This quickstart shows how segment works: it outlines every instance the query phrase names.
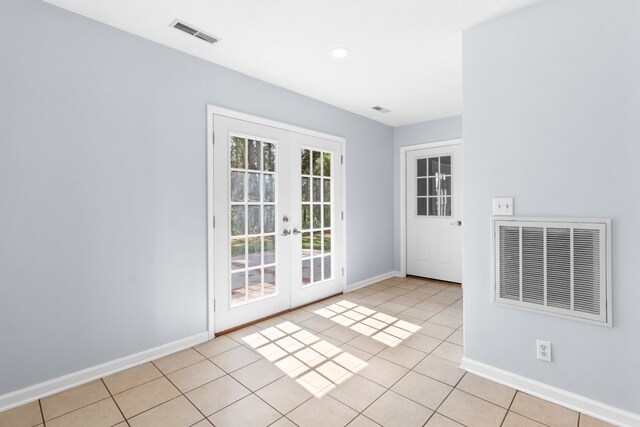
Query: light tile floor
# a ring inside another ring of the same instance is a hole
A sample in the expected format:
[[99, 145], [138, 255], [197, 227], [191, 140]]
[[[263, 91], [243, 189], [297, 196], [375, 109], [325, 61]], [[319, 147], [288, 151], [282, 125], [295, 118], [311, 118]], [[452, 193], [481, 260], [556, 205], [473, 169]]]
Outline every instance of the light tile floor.
[[197, 346], [40, 400], [0, 414], [0, 427], [43, 426], [137, 427], [286, 426], [399, 426], [403, 427], [500, 426], [599, 427], [608, 424], [465, 372], [458, 368], [463, 353], [462, 292], [459, 287], [429, 280], [392, 278], [282, 315], [242, 329]]

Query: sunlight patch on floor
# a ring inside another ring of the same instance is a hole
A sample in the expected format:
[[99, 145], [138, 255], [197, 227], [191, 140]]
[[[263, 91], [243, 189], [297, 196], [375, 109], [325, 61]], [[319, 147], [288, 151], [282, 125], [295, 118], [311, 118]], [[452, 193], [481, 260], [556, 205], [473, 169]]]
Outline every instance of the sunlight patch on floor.
[[344, 300], [315, 311], [315, 313], [342, 325], [391, 347], [395, 347], [414, 333], [418, 331], [422, 327], [412, 323], [366, 307]]
[[283, 322], [242, 338], [246, 343], [290, 377], [294, 379], [315, 397], [322, 397], [369, 365], [360, 359], [306, 330], [288, 321]]

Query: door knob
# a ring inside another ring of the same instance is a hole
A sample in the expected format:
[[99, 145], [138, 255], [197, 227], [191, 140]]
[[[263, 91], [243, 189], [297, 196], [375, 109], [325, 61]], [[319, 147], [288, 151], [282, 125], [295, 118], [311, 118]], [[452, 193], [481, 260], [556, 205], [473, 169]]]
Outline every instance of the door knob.
[[451, 225], [461, 226], [463, 225], [463, 221], [461, 220], [456, 221], [449, 224]]
[[292, 234], [295, 235], [301, 234], [302, 232], [300, 231], [296, 228], [295, 227], [292, 231]]

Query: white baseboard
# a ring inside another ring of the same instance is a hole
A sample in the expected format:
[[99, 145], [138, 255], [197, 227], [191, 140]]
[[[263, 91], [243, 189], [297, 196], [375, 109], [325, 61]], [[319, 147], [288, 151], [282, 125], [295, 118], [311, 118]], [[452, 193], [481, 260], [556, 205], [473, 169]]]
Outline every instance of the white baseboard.
[[208, 332], [203, 332], [198, 334], [134, 354], [79, 371], [75, 372], [15, 391], [0, 396], [0, 412], [8, 410], [36, 400], [62, 391], [112, 374], [196, 345], [208, 341]]
[[391, 271], [386, 273], [373, 277], [357, 282], [347, 286], [346, 292], [350, 292], [380, 281], [393, 277], [403, 277], [400, 271]]
[[462, 360], [461, 367], [469, 372], [532, 395], [607, 422], [615, 425], [626, 426], [640, 426], [640, 415], [629, 412], [589, 398], [515, 374], [465, 357]]

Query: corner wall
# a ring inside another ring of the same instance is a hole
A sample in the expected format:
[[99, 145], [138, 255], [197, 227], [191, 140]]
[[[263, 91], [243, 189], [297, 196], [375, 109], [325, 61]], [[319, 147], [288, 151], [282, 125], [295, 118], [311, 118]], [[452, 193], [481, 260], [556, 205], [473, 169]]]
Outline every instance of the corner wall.
[[201, 333], [207, 329], [206, 266], [206, 106], [215, 105], [347, 138], [348, 283], [355, 283], [393, 270], [393, 200], [392, 128], [60, 9], [39, 0], [1, 0], [0, 13], [4, 22], [0, 29], [0, 196], [0, 395], [76, 371]]
[[[634, 0], [550, 0], [466, 31], [463, 37], [464, 136], [465, 140], [464, 203], [465, 357], [640, 415], [640, 340], [637, 335], [640, 328], [640, 271], [637, 264], [640, 251], [640, 199], [638, 163], [640, 150], [640, 3]], [[491, 235], [490, 231], [491, 199], [495, 196], [513, 196], [516, 216], [612, 217], [613, 267], [613, 329], [490, 304]], [[535, 339], [552, 341], [553, 363], [536, 360]]]

